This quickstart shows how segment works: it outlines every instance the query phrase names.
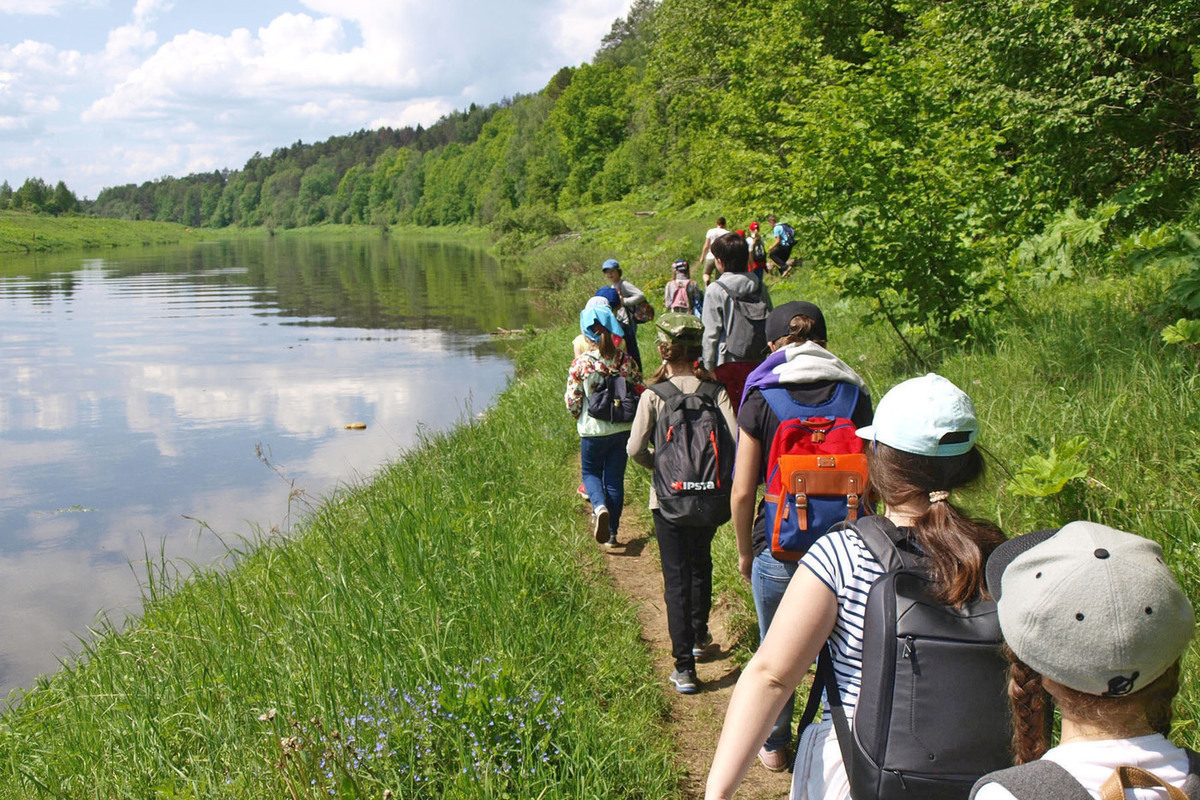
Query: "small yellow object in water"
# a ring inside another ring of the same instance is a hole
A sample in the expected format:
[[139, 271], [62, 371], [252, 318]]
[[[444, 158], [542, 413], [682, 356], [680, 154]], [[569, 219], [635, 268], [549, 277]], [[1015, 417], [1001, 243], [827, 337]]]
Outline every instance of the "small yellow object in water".
[[365, 429], [367, 426], [365, 422], [353, 422], [345, 425], [345, 429], [349, 429], [358, 430]]

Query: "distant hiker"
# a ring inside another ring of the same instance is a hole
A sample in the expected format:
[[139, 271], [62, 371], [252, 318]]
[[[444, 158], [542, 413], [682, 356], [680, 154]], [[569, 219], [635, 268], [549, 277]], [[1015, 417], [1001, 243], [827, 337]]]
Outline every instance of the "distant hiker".
[[[1012, 659], [1009, 689], [1013, 713], [1015, 766], [980, 778], [971, 796], [975, 800], [1020, 800], [1040, 798], [1179, 797], [1165, 792], [1168, 784], [1191, 798], [1200, 797], [1200, 755], [1167, 739], [1172, 726], [1172, 702], [1179, 688], [1180, 660], [1194, 634], [1193, 607], [1166, 563], [1159, 543], [1092, 522], [1074, 521], [1056, 530], [1039, 531], [1012, 539], [997, 548], [986, 564], [987, 585], [997, 602], [999, 622]], [[1054, 707], [1061, 716], [1060, 744], [1048, 749]]]
[[708, 230], [705, 235], [705, 239], [700, 256], [700, 261], [703, 266], [703, 281], [706, 287], [716, 276], [716, 266], [715, 255], [712, 251], [712, 245], [719, 238], [729, 232], [726, 227], [726, 219], [722, 216], [717, 218], [715, 227]]
[[602, 268], [605, 278], [621, 295], [621, 306], [616, 313], [617, 318], [623, 327], [627, 351], [637, 364], [639, 371], [643, 368], [636, 334], [638, 322], [634, 313], [635, 307], [648, 303], [645, 294], [630, 282], [623, 280], [623, 274], [618, 261], [610, 258], [603, 263]]
[[581, 469], [585, 488], [593, 509], [592, 534], [597, 542], [615, 548], [624, 499], [624, 477], [627, 460], [626, 447], [636, 410], [637, 398], [644, 389], [640, 369], [630, 355], [617, 349], [614, 338], [624, 333], [620, 324], [606, 305], [592, 305], [584, 308], [580, 315], [580, 330], [595, 347], [574, 359], [569, 370], [565, 396], [566, 407], [577, 421], [577, 431], [581, 438]]
[[776, 265], [781, 275], [785, 275], [789, 270], [788, 263], [795, 241], [795, 233], [793, 228], [786, 223], [777, 222], [776, 215], [768, 215], [768, 223], [771, 227], [774, 238], [767, 257]]
[[708, 626], [712, 595], [711, 543], [718, 526], [729, 518], [729, 490], [732, 477], [736, 422], [726, 389], [697, 363], [703, 326], [693, 314], [665, 313], [655, 322], [662, 365], [651, 378], [649, 389], [642, 396], [626, 450], [632, 459], [653, 472], [649, 505], [653, 516], [665, 589], [664, 597], [675, 665], [669, 679], [679, 692], [689, 694], [699, 691], [695, 665], [713, 641]]
[[[967, 517], [951, 500], [951, 491], [972, 483], [983, 473], [983, 459], [975, 443], [979, 427], [971, 400], [947, 379], [932, 374], [903, 382], [886, 394], [878, 404], [872, 425], [857, 431], [867, 444], [871, 484], [884, 502], [884, 514], [858, 521], [858, 526], [890, 530], [900, 541], [889, 540], [890, 557], [901, 547], [920, 559], [929, 585], [922, 580], [918, 589], [928, 602], [952, 607], [977, 602], [984, 592], [984, 561], [1005, 538], [995, 525]], [[786, 701], [826, 646], [842, 707], [851, 720], [861, 692], [872, 691], [871, 700], [878, 700], [877, 687], [863, 682], [864, 613], [869, 590], [887, 570], [868, 544], [876, 538], [863, 536], [851, 526], [832, 531], [816, 541], [801, 560], [776, 614], [790, 624], [771, 626], [763, 643], [742, 673], [731, 699], [707, 783], [707, 800], [732, 797]], [[795, 800], [843, 800], [850, 796], [849, 781], [827, 699], [823, 720], [804, 729], [796, 756], [791, 797]], [[930, 710], [959, 715], [959, 725], [930, 731], [914, 730], [907, 715], [907, 752], [918, 755], [927, 771], [941, 766], [920, 736], [940, 743], [956, 737], [968, 741], [988, 724], [962, 714], [954, 704], [965, 689], [958, 687], [935, 709], [904, 708], [904, 713], [918, 716]], [[925, 670], [938, 662], [937, 650], [921, 645], [903, 665], [910, 678], [919, 663]], [[1003, 669], [997, 662], [993, 702], [1003, 708]], [[921, 776], [912, 773], [889, 776], [895, 784]], [[927, 796], [911, 787], [911, 798]]]
[[[595, 295], [587, 300], [585, 306], [602, 305], [608, 307], [615, 317], [622, 304], [622, 300], [618, 291], [613, 286], [605, 286], [598, 289]], [[575, 358], [589, 350], [593, 349], [594, 344], [581, 332], [573, 341], [573, 349]], [[623, 336], [613, 336], [618, 348], [627, 350]]]
[[[772, 354], [747, 377], [744, 399], [738, 413], [738, 447], [731, 501], [733, 525], [738, 545], [739, 571], [751, 585], [758, 621], [760, 637], [764, 639], [799, 561], [774, 557], [766, 531], [765, 501], [756, 505], [757, 491], [773, 467], [768, 457], [782, 419], [819, 415], [849, 418], [857, 428], [872, 423], [872, 403], [864, 381], [854, 370], [827, 350], [827, 327], [822, 311], [812, 303], [794, 300], [777, 307], [768, 315], [766, 333]], [[787, 769], [795, 695], [785, 703], [757, 756], [769, 771]]]
[[671, 312], [688, 313], [699, 317], [702, 310], [703, 294], [695, 282], [690, 277], [690, 266], [686, 259], [678, 259], [672, 265], [673, 278], [667, 282], [664, 292], [664, 309]]
[[705, 294], [702, 317], [705, 328], [702, 343], [703, 365], [725, 385], [736, 411], [741, 398], [745, 378], [768, 353], [764, 322], [772, 306], [768, 291], [761, 278], [746, 273], [749, 253], [744, 238], [734, 233], [728, 233], [713, 242], [713, 250], [720, 274], [709, 286]]
[[747, 237], [747, 246], [750, 254], [748, 272], [761, 278], [765, 277], [766, 271], [767, 253], [763, 237], [760, 232], [760, 227], [758, 221], [752, 221], [749, 226], [749, 233]]

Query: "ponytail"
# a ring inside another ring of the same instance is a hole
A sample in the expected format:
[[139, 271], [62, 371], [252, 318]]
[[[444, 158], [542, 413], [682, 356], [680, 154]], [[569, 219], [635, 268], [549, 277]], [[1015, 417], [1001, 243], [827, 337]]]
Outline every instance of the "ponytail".
[[617, 352], [616, 344], [612, 333], [605, 328], [598, 333], [597, 344], [601, 357], [607, 360], [614, 358]]
[[985, 593], [984, 570], [987, 556], [1006, 539], [999, 528], [991, 522], [970, 518], [948, 500], [949, 490], [972, 483], [983, 474], [983, 458], [975, 447], [963, 455], [935, 457], [910, 454], [877, 442], [868, 451], [870, 484], [888, 506], [914, 505], [922, 509], [912, 522], [913, 535], [926, 559], [927, 568], [934, 583], [934, 596], [939, 602], [957, 606]]

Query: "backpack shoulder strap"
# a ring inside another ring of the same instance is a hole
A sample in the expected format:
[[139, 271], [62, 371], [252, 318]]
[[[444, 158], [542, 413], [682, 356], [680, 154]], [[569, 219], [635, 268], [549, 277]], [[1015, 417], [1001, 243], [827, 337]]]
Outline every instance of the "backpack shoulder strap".
[[992, 772], [977, 781], [969, 797], [974, 798], [978, 789], [987, 783], [997, 783], [1010, 792], [1018, 800], [1046, 799], [1051, 800], [1090, 800], [1091, 795], [1087, 791], [1069, 772], [1055, 762], [1043, 759], [1039, 759], [1022, 765]]
[[847, 523], [845, 527], [856, 531], [870, 552], [886, 571], [890, 572], [918, 565], [917, 557], [898, 545], [907, 538], [895, 524], [881, 514], [874, 514], [857, 519], [852, 523]]
[[665, 380], [651, 385], [647, 388], [658, 396], [665, 402], [672, 397], [683, 393], [671, 380]]
[[700, 385], [695, 394], [701, 394], [711, 399], [715, 402], [721, 388], [723, 388], [723, 384], [711, 381], [701, 381]]
[[1200, 800], [1200, 754], [1188, 748], [1183, 748], [1186, 750], [1188, 758], [1188, 775], [1182, 788], [1185, 794], [1193, 800]]

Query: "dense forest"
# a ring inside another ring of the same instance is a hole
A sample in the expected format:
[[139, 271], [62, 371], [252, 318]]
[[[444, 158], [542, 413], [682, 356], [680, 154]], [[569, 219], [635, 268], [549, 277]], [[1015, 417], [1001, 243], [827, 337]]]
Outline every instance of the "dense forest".
[[[1012, 280], [1054, 281], [1070, 275], [1081, 252], [1103, 252], [1127, 265], [1165, 258], [1196, 260], [1197, 186], [1200, 179], [1199, 0], [1136, 3], [1131, 0], [837, 0], [740, 0], [636, 0], [627, 18], [617, 20], [590, 63], [561, 69], [542, 91], [449, 115], [428, 128], [366, 130], [314, 144], [297, 143], [250, 159], [242, 168], [104, 189], [87, 210], [102, 216], [182, 222], [189, 225], [289, 227], [325, 223], [488, 225], [524, 240], [560, 232], [570, 210], [631, 197], [651, 208], [684, 208], [698, 201], [716, 202], [730, 218], [774, 211], [796, 227], [804, 258], [832, 267], [844, 292], [874, 299], [894, 328], [957, 339], [971, 334], [972, 318], [1004, 301]], [[1191, 282], [1173, 293], [1185, 313], [1200, 317], [1200, 278], [1194, 269]]]

